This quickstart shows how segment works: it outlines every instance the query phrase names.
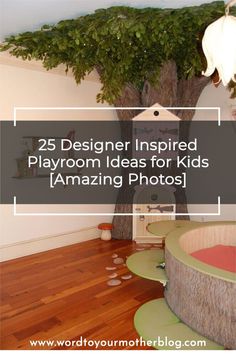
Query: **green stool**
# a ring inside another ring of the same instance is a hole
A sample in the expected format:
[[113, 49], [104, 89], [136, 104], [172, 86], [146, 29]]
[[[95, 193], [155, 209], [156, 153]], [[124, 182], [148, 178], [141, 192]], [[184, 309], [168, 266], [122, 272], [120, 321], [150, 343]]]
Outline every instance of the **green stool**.
[[[164, 298], [150, 301], [143, 305], [136, 311], [134, 319], [134, 326], [139, 335], [146, 341], [150, 341], [151, 346], [157, 349], [168, 350], [182, 349], [189, 350], [221, 350], [225, 348], [202, 336], [180, 321], [176, 315], [170, 310]], [[193, 341], [191, 346], [187, 346], [192, 341]], [[205, 343], [202, 346], [198, 343]]]
[[[151, 341], [147, 344], [157, 349], [180, 349], [203, 350], [218, 349], [222, 351], [223, 347], [202, 336], [180, 321], [178, 317], [170, 310], [164, 298], [153, 300], [143, 305], [136, 311], [134, 319], [134, 325], [137, 332], [145, 341]], [[164, 262], [164, 250], [146, 250], [144, 251], [136, 253], [127, 258], [126, 264], [130, 271], [143, 278], [161, 282], [164, 286], [167, 284], [168, 280], [164, 269], [156, 268], [160, 263]], [[205, 346], [184, 346], [187, 341], [204, 341]], [[163, 224], [168, 222], [159, 222]], [[181, 344], [181, 348], [177, 347]], [[182, 221], [181, 224], [186, 223]]]
[[165, 238], [168, 234], [177, 229], [192, 225], [193, 226], [198, 224], [198, 222], [183, 220], [168, 220], [166, 221], [159, 221], [148, 224], [147, 229], [148, 231], [156, 236]]
[[145, 250], [147, 251], [138, 252], [132, 255], [127, 259], [126, 264], [130, 271], [139, 276], [146, 279], [162, 282], [161, 283], [165, 286], [167, 282], [167, 277], [164, 269], [156, 268], [159, 264], [164, 262], [165, 257], [164, 256], [164, 250]]

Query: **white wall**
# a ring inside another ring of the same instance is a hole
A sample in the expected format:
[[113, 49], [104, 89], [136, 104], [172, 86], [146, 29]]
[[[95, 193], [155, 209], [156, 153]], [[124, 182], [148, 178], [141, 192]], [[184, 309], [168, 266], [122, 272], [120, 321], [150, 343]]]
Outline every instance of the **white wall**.
[[[209, 84], [203, 91], [201, 95], [197, 104], [198, 107], [220, 107], [222, 120], [228, 120], [232, 119], [231, 113], [232, 107], [236, 108], [236, 99], [231, 99], [229, 91], [221, 84], [217, 89], [213, 84]], [[197, 221], [211, 221], [228, 220], [232, 220], [236, 221], [236, 205], [221, 205], [221, 216], [192, 216], [191, 219]], [[189, 205], [188, 208], [189, 213], [217, 213], [217, 205]], [[208, 111], [206, 116], [206, 111], [202, 111], [198, 110], [192, 120], [217, 120], [216, 111]], [[204, 187], [208, 189], [208, 186]]]
[[[56, 106], [80, 106], [84, 107], [99, 106], [108, 106], [106, 105], [97, 104], [96, 100], [96, 96], [99, 92], [101, 87], [100, 83], [94, 79], [93, 80], [85, 80], [79, 85], [76, 84], [74, 78], [70, 76], [53, 74], [51, 72], [36, 70], [31, 70], [27, 69], [28, 62], [25, 62], [25, 68], [12, 65], [0, 65], [0, 73], [1, 77], [0, 84], [0, 118], [9, 119], [13, 119], [13, 106], [47, 106], [51, 107]], [[58, 112], [54, 112], [50, 115], [51, 119], [58, 118]], [[30, 116], [34, 115], [36, 119], [36, 112], [30, 112]], [[79, 112], [76, 111], [75, 118], [79, 118]], [[40, 112], [40, 117], [43, 117], [43, 112]], [[46, 112], [45, 114], [46, 118], [50, 112]], [[71, 117], [72, 113], [67, 112]], [[19, 65], [17, 61], [15, 65]], [[26, 114], [24, 111], [24, 118]]]
[[[85, 106], [89, 107], [96, 106], [103, 106], [96, 103], [96, 95], [99, 91], [101, 87], [100, 82], [90, 81], [83, 81], [81, 85], [77, 86], [73, 78], [45, 72], [37, 71], [10, 65], [0, 65], [0, 120], [11, 120], [13, 117], [13, 106]], [[102, 217], [77, 216], [57, 217], [47, 216], [41, 217], [26, 216], [28, 217], [13, 216], [13, 205], [5, 205], [0, 207], [1, 219], [1, 226], [0, 231], [1, 237], [0, 246], [12, 245], [19, 242], [29, 241], [35, 240], [39, 238], [76, 232], [85, 229], [87, 236], [87, 229], [92, 227], [95, 238], [98, 234], [94, 228], [100, 222], [110, 221], [111, 217]], [[113, 212], [115, 206], [70, 206], [66, 205], [62, 206], [44, 206], [18, 206], [18, 212], [84, 212]], [[98, 113], [97, 118], [110, 120], [117, 119], [116, 114], [110, 112], [102, 113]], [[49, 117], [49, 112], [40, 112], [41, 119], [56, 119], [58, 116], [58, 112], [53, 112]], [[70, 113], [69, 119], [79, 119], [82, 115], [77, 111]], [[80, 241], [80, 238], [84, 240], [84, 234], [82, 231], [73, 242]], [[30, 112], [29, 118], [38, 119], [37, 113]], [[9, 252], [8, 246], [3, 252]], [[67, 244], [72, 243], [68, 237]], [[54, 239], [55, 248], [58, 242]], [[19, 115], [19, 119], [25, 117]], [[89, 233], [89, 238], [93, 236]], [[34, 248], [31, 253], [35, 253]], [[86, 118], [91, 117], [87, 114]]]
[[[228, 120], [232, 119], [231, 115], [232, 107], [236, 105], [236, 99], [231, 99], [229, 90], [221, 84], [217, 87], [212, 84], [210, 84], [205, 87], [200, 96], [197, 105], [199, 107], [219, 107], [221, 112], [221, 120]], [[205, 111], [198, 110], [192, 120], [213, 120], [217, 119], [216, 117], [216, 113], [214, 110], [210, 111], [207, 111], [207, 116]]]
[[52, 24], [57, 22], [62, 19], [75, 18], [81, 15], [89, 13], [99, 8], [104, 8], [122, 5], [136, 7], [179, 7], [195, 5], [211, 2], [211, 0], [129, 0], [79, 0], [0, 0], [0, 41], [2, 41], [6, 36], [25, 31], [31, 31], [36, 29], [46, 23]]

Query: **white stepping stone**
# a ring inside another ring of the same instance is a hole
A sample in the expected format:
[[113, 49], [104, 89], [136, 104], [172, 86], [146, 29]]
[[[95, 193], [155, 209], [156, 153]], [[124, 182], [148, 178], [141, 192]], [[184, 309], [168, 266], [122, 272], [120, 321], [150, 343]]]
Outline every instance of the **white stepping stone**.
[[117, 257], [119, 258], [115, 258], [113, 261], [113, 263], [117, 265], [121, 264], [125, 263], [124, 262], [123, 258]]
[[121, 284], [121, 280], [117, 279], [112, 279], [108, 281], [107, 284], [109, 286], [117, 286]]
[[115, 278], [119, 275], [116, 273], [112, 273], [112, 274], [108, 276], [108, 277], [112, 279], [113, 278]]
[[126, 280], [128, 280], [132, 278], [132, 275], [130, 274], [125, 275], [121, 276], [121, 279]]
[[109, 271], [116, 270], [118, 268], [116, 267], [112, 266], [114, 267], [106, 267], [105, 269]]

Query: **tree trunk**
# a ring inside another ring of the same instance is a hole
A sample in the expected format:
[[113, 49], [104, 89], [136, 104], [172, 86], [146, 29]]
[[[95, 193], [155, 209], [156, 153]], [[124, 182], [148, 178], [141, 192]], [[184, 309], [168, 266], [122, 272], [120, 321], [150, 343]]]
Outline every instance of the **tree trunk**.
[[[116, 239], [132, 239], [132, 216], [123, 216], [115, 215], [113, 219], [113, 224], [112, 237]], [[141, 95], [139, 91], [134, 87], [130, 84], [126, 86], [122, 95], [115, 103], [115, 107], [142, 107], [141, 99]], [[115, 214], [120, 213], [132, 213], [132, 204], [123, 204], [119, 202], [123, 197], [124, 193], [127, 191], [122, 189], [119, 192], [115, 208]], [[132, 110], [117, 110], [117, 114], [120, 121], [128, 121], [135, 117], [136, 115], [140, 113], [140, 110], [136, 111], [131, 109]], [[122, 130], [122, 138], [125, 139], [126, 132]], [[123, 174], [125, 174], [127, 170], [123, 169]], [[132, 196], [126, 196], [129, 198], [132, 200]]]
[[177, 72], [176, 65], [174, 61], [170, 61], [165, 63], [162, 68], [160, 73], [158, 85], [154, 87], [147, 81], [145, 83], [142, 92], [142, 106], [149, 107], [157, 103], [164, 107], [172, 107], [176, 106], [177, 102]]
[[[169, 61], [163, 65], [161, 70], [158, 84], [154, 88], [147, 80], [144, 84], [142, 92], [139, 92], [135, 87], [130, 84], [126, 85], [122, 95], [115, 103], [115, 107], [149, 107], [157, 103], [165, 107], [195, 107], [199, 97], [203, 89], [209, 81], [209, 79], [204, 77], [199, 78], [195, 77], [189, 80], [180, 79], [178, 82], [176, 65], [174, 61]], [[125, 216], [115, 215], [113, 219], [113, 226], [112, 237], [116, 239], [132, 239], [132, 216]], [[132, 213], [132, 204], [128, 204], [126, 205], [119, 202], [127, 191], [121, 189], [119, 192], [115, 209], [115, 213]], [[132, 110], [117, 110], [117, 113], [119, 120], [124, 121], [132, 120], [141, 110], [137, 111], [130, 109]], [[186, 199], [182, 189], [177, 189], [176, 194], [176, 199], [180, 196], [183, 203], [176, 205], [176, 211], [180, 213], [188, 213]], [[191, 120], [196, 110], [171, 110], [171, 112], [175, 114], [182, 120]], [[179, 217], [179, 219], [189, 219], [188, 215], [187, 216]], [[126, 132], [122, 132], [122, 137], [126, 137]], [[128, 197], [133, 198], [130, 194]]]

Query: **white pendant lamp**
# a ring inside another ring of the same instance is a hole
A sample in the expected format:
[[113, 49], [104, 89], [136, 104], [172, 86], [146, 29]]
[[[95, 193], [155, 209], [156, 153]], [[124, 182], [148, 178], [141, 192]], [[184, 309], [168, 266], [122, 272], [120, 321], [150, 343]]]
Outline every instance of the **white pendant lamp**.
[[236, 4], [236, 0], [231, 0], [226, 6], [226, 11], [225, 16], [222, 17], [208, 26], [205, 32], [203, 37], [202, 44], [203, 50], [207, 60], [207, 70], [202, 74], [208, 77], [212, 75], [217, 68], [219, 76], [219, 81], [222, 81], [223, 85], [226, 86], [232, 80], [236, 82], [236, 17], [229, 15], [229, 11], [230, 7]]

